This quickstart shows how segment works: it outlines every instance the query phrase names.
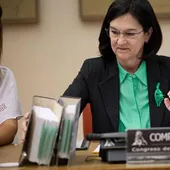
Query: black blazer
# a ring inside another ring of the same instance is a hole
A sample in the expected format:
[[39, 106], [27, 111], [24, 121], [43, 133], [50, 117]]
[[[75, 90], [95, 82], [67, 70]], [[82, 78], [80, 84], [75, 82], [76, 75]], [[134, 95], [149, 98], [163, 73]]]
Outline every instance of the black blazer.
[[[65, 92], [63, 96], [68, 96], [81, 97], [81, 111], [83, 110], [87, 103], [90, 103], [92, 112], [92, 116], [93, 132], [97, 133], [101, 133], [112, 132], [118, 131], [119, 123], [119, 75], [118, 68], [116, 60], [109, 62], [106, 61], [101, 57], [98, 58], [86, 59], [80, 71], [77, 76], [72, 83]], [[156, 84], [160, 81], [160, 88], [165, 96], [170, 89], [170, 83], [169, 85], [170, 77], [170, 58], [156, 55], [151, 57], [146, 60], [147, 70], [148, 91], [149, 99], [150, 113], [151, 127], [166, 127], [170, 126], [170, 112], [166, 108], [163, 101], [160, 107], [157, 107], [155, 102], [154, 93], [156, 88]]]

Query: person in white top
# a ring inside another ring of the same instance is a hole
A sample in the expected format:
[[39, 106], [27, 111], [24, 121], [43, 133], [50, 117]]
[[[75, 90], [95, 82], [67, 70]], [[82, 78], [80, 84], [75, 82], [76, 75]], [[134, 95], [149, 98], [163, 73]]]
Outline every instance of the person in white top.
[[[4, 145], [12, 143], [16, 134], [18, 128], [18, 124], [17, 119], [21, 117], [21, 109], [19, 100], [17, 92], [17, 88], [15, 78], [12, 72], [9, 68], [2, 66], [0, 66], [0, 145]], [[2, 27], [1, 20], [0, 21], [0, 58], [1, 60], [2, 44]], [[0, 19], [1, 19], [2, 13], [2, 9], [0, 6]]]

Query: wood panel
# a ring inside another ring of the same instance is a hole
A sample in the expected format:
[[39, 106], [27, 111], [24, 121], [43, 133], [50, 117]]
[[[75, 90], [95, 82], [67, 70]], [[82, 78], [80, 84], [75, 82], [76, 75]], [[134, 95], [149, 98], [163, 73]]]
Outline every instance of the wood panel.
[[38, 0], [0, 0], [0, 4], [2, 8], [3, 12], [2, 18], [2, 22], [6, 24], [13, 23], [37, 23], [38, 21]]
[[[82, 19], [84, 20], [88, 20], [97, 21], [102, 20], [107, 11], [107, 10], [109, 6], [113, 1], [114, 0], [79, 0], [80, 14]], [[170, 17], [170, 0], [149, 0], [151, 3], [157, 16], [160, 18]]]

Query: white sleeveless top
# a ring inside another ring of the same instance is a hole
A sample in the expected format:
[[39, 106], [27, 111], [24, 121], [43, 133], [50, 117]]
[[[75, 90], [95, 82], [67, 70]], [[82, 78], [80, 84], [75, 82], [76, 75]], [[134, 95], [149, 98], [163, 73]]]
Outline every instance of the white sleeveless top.
[[11, 118], [13, 119], [17, 118], [17, 119], [21, 117], [22, 116], [21, 112], [21, 108], [18, 96], [16, 82], [14, 75], [10, 69], [6, 67], [2, 66], [0, 66], [0, 68], [2, 75], [2, 79], [0, 79], [0, 124], [4, 122], [6, 120]]

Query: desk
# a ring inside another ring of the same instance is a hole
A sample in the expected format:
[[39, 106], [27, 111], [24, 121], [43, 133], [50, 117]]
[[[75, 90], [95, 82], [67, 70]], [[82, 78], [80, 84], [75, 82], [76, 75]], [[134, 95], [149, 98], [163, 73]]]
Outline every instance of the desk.
[[[154, 166], [144, 167], [138, 166], [128, 167], [124, 164], [109, 164], [101, 162], [99, 157], [89, 157], [87, 156], [91, 156], [92, 151], [97, 145], [97, 143], [92, 143], [88, 151], [78, 151], [77, 150], [76, 155], [72, 162], [67, 166], [58, 167], [56, 166], [49, 167], [45, 166], [35, 166], [35, 165], [12, 168], [3, 168], [6, 170], [93, 170], [138, 170], [154, 170], [152, 169], [159, 170], [170, 170], [170, 165], [168, 166]], [[0, 147], [0, 162], [17, 162], [19, 159], [19, 157], [22, 146], [17, 146], [10, 145], [6, 146]], [[87, 161], [85, 161], [87, 157], [88, 157]], [[4, 169], [2, 168], [0, 168], [0, 170]]]

